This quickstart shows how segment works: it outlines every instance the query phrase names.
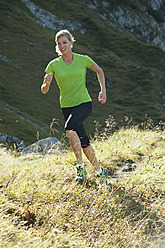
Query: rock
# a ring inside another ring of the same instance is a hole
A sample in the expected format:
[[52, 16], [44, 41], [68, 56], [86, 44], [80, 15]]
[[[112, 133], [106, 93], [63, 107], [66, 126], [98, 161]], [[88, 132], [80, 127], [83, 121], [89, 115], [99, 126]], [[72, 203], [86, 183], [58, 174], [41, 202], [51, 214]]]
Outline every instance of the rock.
[[151, 77], [155, 77], [155, 73], [148, 71], [146, 72], [146, 76]]
[[0, 133], [0, 142], [4, 143], [8, 143], [7, 144], [12, 146], [12, 147], [17, 149], [17, 151], [22, 151], [25, 147], [23, 143], [23, 141], [22, 141], [16, 137], [14, 136], [10, 136], [4, 133]]
[[97, 0], [93, 1], [87, 1], [87, 6], [95, 11], [97, 15], [98, 15], [107, 23], [113, 27], [123, 32], [123, 28], [129, 32], [134, 35], [139, 39], [141, 39], [147, 43], [153, 45], [160, 47], [163, 50], [165, 50], [165, 35], [164, 37], [165, 29], [164, 13], [165, 9], [164, 0], [154, 0], [132, 1], [124, 1], [120, 0], [116, 1], [104, 1]]
[[1, 142], [5, 143], [7, 138], [7, 134], [3, 133], [0, 133], [0, 142]]
[[40, 8], [39, 5], [36, 4], [29, 0], [21, 0], [31, 12], [34, 17], [33, 18], [37, 23], [44, 27], [48, 28], [52, 30], [59, 30], [65, 27], [66, 27], [70, 30], [79, 30], [83, 35], [86, 31], [78, 21], [74, 20], [75, 21], [65, 20], [67, 19], [63, 20], [61, 19], [55, 15], [46, 10], [46, 8]]
[[125, 9], [119, 6], [117, 9], [113, 10], [112, 14], [114, 18], [115, 22], [116, 22], [123, 28], [132, 33], [139, 38], [145, 39], [147, 43], [156, 45], [165, 50], [165, 45], [164, 41], [165, 41], [163, 34], [165, 29], [165, 23], [160, 23], [156, 21], [152, 15], [148, 13], [147, 9], [142, 5], [140, 3], [136, 6], [141, 14], [137, 14], [137, 10], [132, 8], [133, 9]]
[[63, 149], [61, 143], [54, 137], [50, 137], [48, 138], [39, 140], [39, 141], [27, 147], [22, 150], [21, 155], [24, 155], [22, 156], [29, 154], [39, 154], [43, 155], [48, 154], [56, 154], [63, 151]]
[[148, 4], [155, 10], [159, 10], [163, 4], [163, 0], [143, 0], [148, 3], [146, 4]]

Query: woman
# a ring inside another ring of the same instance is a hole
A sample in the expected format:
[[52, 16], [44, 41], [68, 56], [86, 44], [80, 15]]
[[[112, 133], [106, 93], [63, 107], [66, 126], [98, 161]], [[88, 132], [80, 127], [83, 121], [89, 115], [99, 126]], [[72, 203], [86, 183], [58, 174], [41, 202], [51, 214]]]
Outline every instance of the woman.
[[60, 56], [54, 60], [50, 61], [45, 70], [46, 73], [41, 88], [42, 93], [45, 94], [49, 91], [50, 83], [51, 85], [52, 77], [54, 76], [59, 87], [60, 91], [60, 103], [65, 120], [65, 126], [66, 134], [69, 139], [70, 143], [76, 157], [77, 163], [77, 175], [76, 180], [81, 182], [86, 181], [87, 173], [84, 166], [82, 158], [82, 150], [90, 162], [94, 167], [97, 173], [97, 176], [101, 177], [102, 181], [106, 181], [108, 174], [108, 170], [100, 166], [96, 157], [94, 150], [90, 144], [89, 139], [85, 131], [83, 124], [85, 120], [89, 115], [92, 110], [92, 101], [90, 96], [86, 87], [86, 69], [89, 68], [97, 73], [98, 80], [100, 84], [101, 90], [98, 99], [103, 105], [106, 101], [106, 96], [105, 79], [103, 71], [92, 59], [87, 56], [74, 53], [72, 51], [73, 44], [75, 40], [68, 30], [62, 30], [57, 33], [55, 37], [56, 47], [56, 51]]

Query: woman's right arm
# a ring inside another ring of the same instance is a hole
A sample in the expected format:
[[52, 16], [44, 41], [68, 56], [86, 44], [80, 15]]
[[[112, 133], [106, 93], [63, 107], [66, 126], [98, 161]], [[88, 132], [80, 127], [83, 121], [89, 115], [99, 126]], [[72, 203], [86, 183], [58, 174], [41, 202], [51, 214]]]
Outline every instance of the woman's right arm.
[[43, 84], [41, 86], [41, 91], [44, 95], [45, 94], [49, 91], [49, 87], [51, 83], [52, 79], [53, 78], [52, 73], [48, 74], [46, 72], [46, 75], [44, 77]]

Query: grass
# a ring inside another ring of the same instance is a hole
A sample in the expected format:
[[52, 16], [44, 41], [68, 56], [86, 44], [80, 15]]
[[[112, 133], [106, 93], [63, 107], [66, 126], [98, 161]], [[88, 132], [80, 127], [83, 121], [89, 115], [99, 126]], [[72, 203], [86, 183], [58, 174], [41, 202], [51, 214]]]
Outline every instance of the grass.
[[[76, 41], [74, 45], [74, 52], [85, 54], [90, 56], [101, 66], [105, 73], [108, 99], [104, 106], [98, 103], [97, 99], [99, 88], [95, 73], [88, 71], [87, 83], [89, 91], [92, 97], [94, 106], [92, 114], [86, 124], [90, 135], [94, 134], [94, 127], [93, 122], [98, 119], [103, 125], [108, 115], [113, 115], [118, 122], [126, 115], [130, 118], [133, 117], [136, 124], [141, 123], [145, 115], [151, 116], [155, 124], [158, 124], [160, 120], [164, 121], [165, 111], [163, 105], [163, 96], [165, 95], [164, 84], [164, 62], [160, 60], [163, 59], [164, 53], [161, 49], [148, 45], [142, 41], [138, 40], [131, 34], [125, 31], [121, 32], [117, 29], [114, 29], [109, 25], [93, 10], [87, 7], [85, 1], [70, 1], [69, 3], [64, 0], [60, 4], [54, 4], [53, 0], [43, 1], [33, 1], [34, 3], [56, 15], [60, 19], [80, 22], [86, 30], [85, 35], [76, 30], [73, 31]], [[43, 27], [36, 23], [31, 13], [21, 1], [8, 1], [1, 1], [1, 37], [0, 42], [1, 48], [0, 53], [8, 58], [10, 63], [1, 60], [1, 71], [0, 94], [1, 103], [0, 106], [0, 132], [4, 132], [9, 135], [13, 135], [24, 141], [25, 145], [31, 144], [34, 140], [36, 129], [26, 121], [21, 120], [2, 107], [2, 105], [7, 105], [14, 109], [22, 115], [48, 130], [53, 117], [57, 119], [59, 123], [57, 137], [58, 139], [63, 131], [64, 122], [59, 105], [59, 91], [54, 81], [48, 94], [42, 96], [40, 89], [44, 74], [44, 70], [48, 62], [52, 59], [57, 56], [54, 51], [54, 34], [57, 32]], [[147, 77], [146, 71], [154, 72], [155, 77]], [[48, 133], [40, 132], [40, 138], [46, 138]], [[113, 1], [112, 7], [114, 8], [122, 1]], [[18, 67], [12, 65], [17, 63]]]
[[[165, 176], [165, 163], [164, 165], [165, 153], [164, 149], [165, 141], [165, 133], [163, 124], [155, 127], [149, 118], [145, 122], [138, 126], [133, 126], [130, 120], [127, 119], [127, 127], [120, 128], [118, 131], [112, 131], [116, 124], [114, 118], [112, 117], [106, 120], [104, 133], [100, 133], [98, 123], [96, 123], [95, 137], [91, 142], [96, 151], [100, 164], [109, 169], [111, 176], [108, 177], [108, 185], [100, 185], [99, 179], [95, 177], [95, 173], [91, 165], [84, 159], [85, 165], [89, 175], [87, 184], [79, 185], [75, 183], [75, 179], [76, 171], [74, 165], [76, 161], [74, 155], [68, 147], [63, 154], [56, 155], [19, 157], [13, 155], [2, 147], [0, 150], [1, 163], [0, 180], [0, 203], [0, 247], [38, 247], [95, 247], [99, 248], [104, 247], [138, 247], [142, 248], [149, 247], [159, 248], [164, 239], [165, 201], [165, 190], [164, 186]], [[130, 173], [123, 173], [115, 180], [114, 173], [121, 169], [127, 159], [133, 160], [136, 164], [136, 168]]]

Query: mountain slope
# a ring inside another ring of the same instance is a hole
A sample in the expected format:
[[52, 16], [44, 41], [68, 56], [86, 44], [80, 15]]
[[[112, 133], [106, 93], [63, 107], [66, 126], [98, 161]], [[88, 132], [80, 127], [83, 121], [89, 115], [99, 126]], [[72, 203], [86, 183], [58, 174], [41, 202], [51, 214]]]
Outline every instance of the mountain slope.
[[[147, 44], [144, 40], [138, 40], [133, 33], [130, 33], [117, 23], [117, 28], [111, 25], [101, 16], [97, 6], [102, 6], [102, 12], [112, 10], [99, 1], [67, 1], [63, 0], [59, 2], [50, 0], [44, 1], [35, 0], [31, 1], [27, 0], [7, 0], [0, 2], [1, 12], [1, 37], [0, 42], [1, 46], [0, 57], [1, 69], [0, 92], [0, 131], [17, 137], [24, 140], [25, 144], [33, 143], [37, 138], [47, 137], [50, 133], [50, 125], [54, 117], [53, 127], [54, 135], [60, 139], [63, 132], [63, 126], [64, 122], [58, 102], [59, 94], [58, 88], [54, 81], [48, 94], [42, 96], [40, 89], [44, 74], [44, 68], [50, 60], [57, 56], [54, 50], [54, 36], [57, 31], [62, 28], [69, 28], [77, 40], [74, 46], [74, 52], [87, 54], [93, 58], [102, 68], [105, 72], [108, 98], [107, 102], [104, 106], [97, 102], [97, 97], [99, 90], [99, 86], [95, 74], [89, 70], [87, 73], [87, 85], [90, 93], [93, 99], [93, 112], [86, 123], [89, 133], [93, 135], [94, 129], [94, 121], [97, 120], [104, 126], [105, 120], [112, 114], [119, 124], [123, 116], [132, 117], [135, 124], [143, 121], [146, 114], [152, 118], [155, 124], [161, 120], [164, 121], [165, 111], [164, 105], [165, 93], [165, 81], [164, 76], [165, 52], [159, 47]], [[123, 6], [120, 1], [111, 1], [112, 6], [114, 13], [117, 2], [118, 8]], [[133, 8], [129, 1], [122, 1], [128, 9]], [[137, 15], [141, 15], [140, 8], [137, 4]], [[130, 1], [135, 3], [146, 1]], [[163, 24], [160, 14], [159, 19]], [[96, 8], [90, 8], [95, 4]]]
[[81, 185], [75, 182], [76, 173], [75, 162], [75, 155], [69, 150], [63, 154], [44, 156], [13, 156], [4, 149], [0, 148], [0, 164], [1, 168], [0, 173], [0, 226], [2, 231], [0, 233], [0, 247], [14, 248], [19, 247], [27, 248], [31, 247], [36, 248], [42, 247], [46, 248], [55, 247], [89, 248], [94, 247], [101, 248], [105, 247], [112, 248], [128, 248], [137, 247], [144, 248], [148, 247], [161, 248], [165, 248], [165, 193], [164, 189], [165, 173], [165, 149], [164, 151], [165, 134], [164, 127], [150, 128], [148, 130], [146, 125], [144, 129], [139, 130], [135, 127], [129, 128], [122, 128], [108, 137], [102, 132], [104, 138], [100, 141], [99, 137], [92, 143], [99, 158], [99, 163], [109, 169], [111, 176], [108, 177], [108, 185], [100, 184], [100, 178], [96, 177], [94, 167], [84, 158], [84, 164], [88, 173], [87, 182]]

